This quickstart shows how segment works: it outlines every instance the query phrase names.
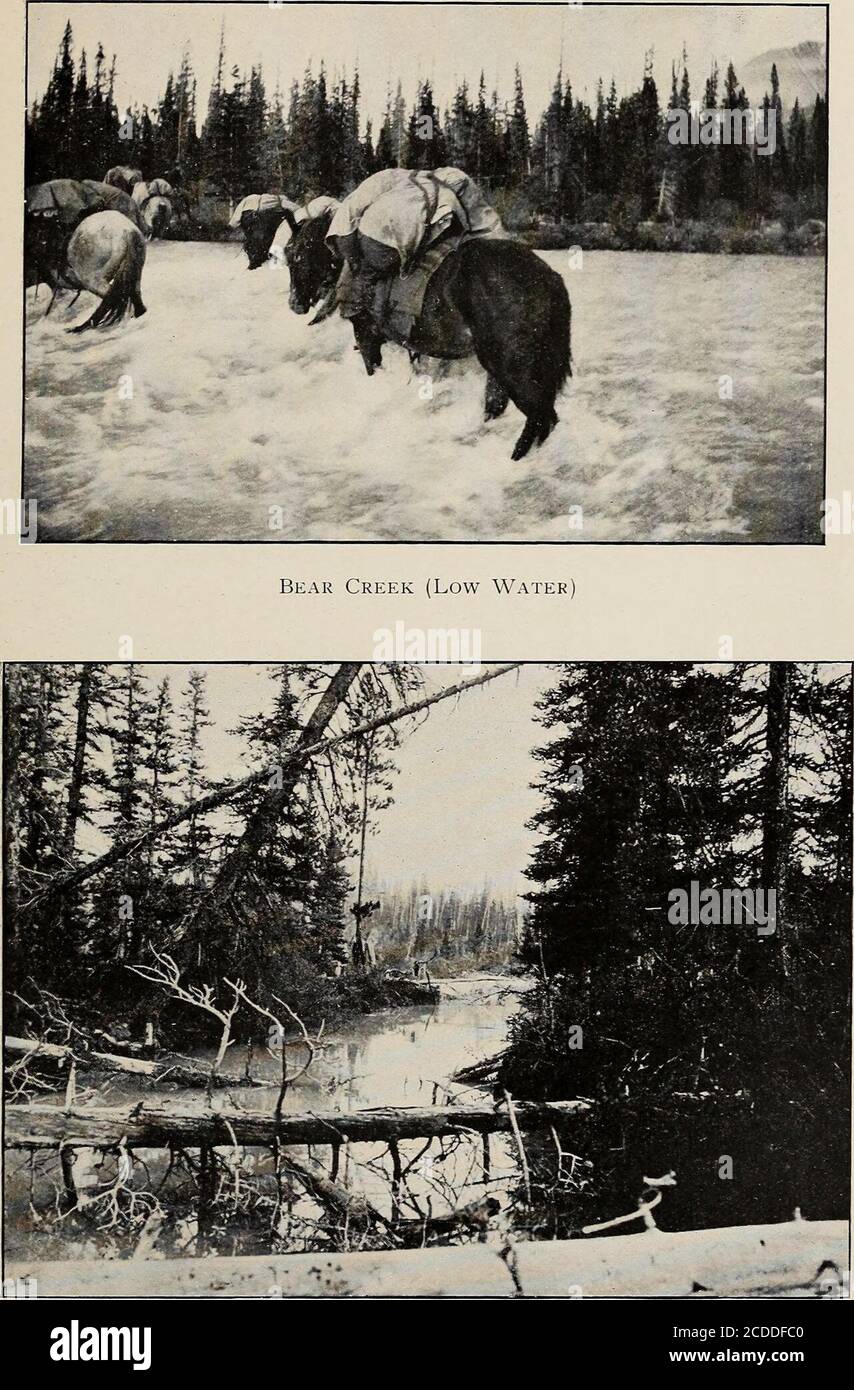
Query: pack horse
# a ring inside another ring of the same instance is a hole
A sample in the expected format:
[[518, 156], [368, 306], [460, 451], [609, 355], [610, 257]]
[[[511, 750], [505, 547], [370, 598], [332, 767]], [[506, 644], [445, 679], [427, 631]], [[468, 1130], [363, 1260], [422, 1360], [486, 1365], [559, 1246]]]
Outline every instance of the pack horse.
[[56, 181], [28, 190], [25, 235], [25, 278], [28, 286], [44, 281], [53, 289], [48, 314], [60, 290], [72, 290], [76, 297], [84, 290], [97, 295], [101, 302], [89, 317], [72, 332], [119, 322], [130, 309], [137, 317], [147, 312], [141, 296], [141, 280], [146, 254], [145, 221], [130, 197], [113, 186], [91, 182]]
[[[389, 170], [373, 176], [340, 204], [327, 197], [296, 211], [288, 199], [267, 195], [242, 203], [239, 216], [250, 268], [264, 264], [280, 224], [287, 221], [291, 234], [283, 252], [290, 271], [290, 308], [302, 316], [318, 305], [315, 324], [337, 309], [353, 323], [354, 335], [369, 375], [382, 363], [381, 346], [390, 341], [406, 348], [411, 356], [453, 360], [475, 356], [487, 375], [485, 420], [499, 418], [511, 400], [526, 418], [511, 457], [518, 460], [547, 439], [557, 422], [556, 399], [571, 371], [571, 305], [563, 279], [528, 247], [509, 238], [474, 183], [461, 170], [449, 169], [420, 174], [405, 170]], [[423, 236], [419, 218], [427, 207]], [[421, 285], [413, 297], [412, 284]]]

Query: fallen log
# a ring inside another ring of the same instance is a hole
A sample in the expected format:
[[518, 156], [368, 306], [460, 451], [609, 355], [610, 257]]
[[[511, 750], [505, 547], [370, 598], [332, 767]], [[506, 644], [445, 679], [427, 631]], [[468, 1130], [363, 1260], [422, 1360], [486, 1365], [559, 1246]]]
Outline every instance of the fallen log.
[[[473, 1131], [481, 1134], [513, 1130], [508, 1110], [486, 1103], [439, 1107], [391, 1107], [345, 1112], [283, 1114], [279, 1118], [234, 1107], [193, 1112], [143, 1100], [135, 1106], [64, 1108], [43, 1103], [7, 1106], [5, 1114], [5, 1143], [10, 1148], [115, 1147], [121, 1140], [129, 1148], [222, 1146], [237, 1143], [252, 1146], [330, 1144], [438, 1137]], [[588, 1101], [556, 1102], [520, 1102], [514, 1105], [516, 1122], [521, 1130], [544, 1129], [591, 1110]]]
[[441, 1001], [441, 995], [439, 989], [434, 984], [402, 976], [398, 977], [387, 974], [383, 981], [390, 993], [403, 1005], [414, 1004], [433, 1004]]
[[603, 1296], [690, 1297], [716, 1298], [806, 1296], [820, 1294], [831, 1297], [847, 1265], [848, 1224], [843, 1221], [812, 1222], [799, 1220], [786, 1223], [674, 1232], [651, 1230], [638, 1235], [593, 1237], [566, 1242], [541, 1242], [516, 1246], [514, 1272], [526, 1296], [537, 1297], [573, 1294], [577, 1297]]
[[27, 1057], [31, 1060], [44, 1060], [61, 1065], [74, 1061], [79, 1070], [101, 1070], [119, 1072], [148, 1080], [155, 1084], [164, 1081], [169, 1081], [188, 1088], [203, 1089], [210, 1085], [219, 1089], [245, 1086], [270, 1087], [276, 1084], [239, 1076], [217, 1075], [212, 1081], [208, 1072], [167, 1060], [153, 1061], [16, 1037], [8, 1036], [4, 1040], [4, 1051], [13, 1056]]
[[376, 1296], [385, 1298], [414, 1297], [513, 1297], [515, 1288], [505, 1263], [487, 1246], [476, 1244], [432, 1250], [368, 1251], [344, 1255], [320, 1253], [285, 1256], [201, 1257], [144, 1261], [61, 1261], [15, 1265], [6, 1276], [23, 1280], [21, 1288], [37, 1290], [40, 1297], [82, 1298], [86, 1297], [243, 1298], [268, 1299]]
[[280, 1160], [285, 1171], [296, 1177], [309, 1195], [335, 1219], [355, 1229], [362, 1230], [375, 1226], [389, 1227], [389, 1222], [361, 1193], [351, 1191], [335, 1181], [321, 1164], [311, 1158], [298, 1159], [290, 1153], [282, 1156]]
[[504, 1053], [498, 1053], [459, 1068], [453, 1075], [452, 1080], [457, 1083], [462, 1084], [484, 1086], [492, 1085], [496, 1082], [504, 1057]]
[[149, 1260], [6, 1262], [6, 1278], [26, 1281], [43, 1298], [245, 1297], [249, 1298], [400, 1297], [542, 1297], [576, 1299], [627, 1297], [760, 1298], [792, 1296], [842, 1298], [849, 1226], [843, 1221], [799, 1222], [671, 1233], [656, 1230], [637, 1235], [520, 1243], [507, 1255], [498, 1246], [475, 1244], [414, 1250]]

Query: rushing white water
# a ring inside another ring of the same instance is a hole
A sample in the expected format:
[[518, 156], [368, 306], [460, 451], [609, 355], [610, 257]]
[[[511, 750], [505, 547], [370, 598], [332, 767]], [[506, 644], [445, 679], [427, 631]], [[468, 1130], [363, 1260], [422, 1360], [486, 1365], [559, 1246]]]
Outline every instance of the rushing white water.
[[152, 242], [142, 282], [148, 315], [110, 329], [73, 336], [63, 330], [91, 312], [90, 295], [44, 318], [48, 294], [28, 295], [25, 496], [37, 499], [40, 538], [71, 540], [287, 540], [818, 541], [822, 489], [824, 265], [819, 259], [607, 252], [587, 253], [576, 271], [565, 252], [544, 257], [564, 275], [572, 298], [575, 375], [557, 406], [562, 421], [545, 445], [516, 464], [509, 457], [524, 420], [512, 404], [499, 422], [482, 423], [484, 376], [476, 363], [457, 364], [443, 377], [431, 361], [413, 369], [402, 349], [385, 348], [385, 370], [367, 378], [346, 324], [334, 319], [314, 328], [287, 308], [288, 271], [271, 266], [250, 274], [239, 246]]

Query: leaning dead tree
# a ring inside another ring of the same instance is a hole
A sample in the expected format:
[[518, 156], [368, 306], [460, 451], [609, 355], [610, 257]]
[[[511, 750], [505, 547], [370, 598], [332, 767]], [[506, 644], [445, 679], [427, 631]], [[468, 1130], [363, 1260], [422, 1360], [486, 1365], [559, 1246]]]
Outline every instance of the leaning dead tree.
[[[342, 663], [336, 670], [292, 748], [282, 751], [281, 761], [272, 768], [265, 769], [263, 776], [267, 778], [268, 790], [250, 816], [238, 841], [219, 868], [206, 896], [220, 908], [229, 901], [264, 844], [270, 825], [281, 819], [289, 804], [312, 750], [325, 732], [360, 670], [360, 663]], [[172, 939], [173, 945], [180, 941], [191, 923], [188, 917], [180, 924]]]
[[[232, 895], [252, 861], [271, 821], [282, 816], [308, 763], [339, 747], [420, 713], [441, 702], [488, 683], [522, 666], [518, 661], [487, 668], [478, 675], [456, 683], [436, 693], [404, 704], [331, 737], [323, 736], [358, 673], [361, 663], [343, 663], [337, 668], [293, 747], [284, 752], [280, 762], [267, 766], [191, 802], [73, 871], [55, 876], [48, 885], [18, 907], [22, 914], [61, 898], [91, 878], [146, 847], [152, 841], [194, 817], [211, 812], [251, 788], [267, 782], [269, 790], [247, 822], [241, 837], [219, 870], [209, 893], [217, 902]], [[190, 922], [180, 923], [172, 940], [181, 940]]]

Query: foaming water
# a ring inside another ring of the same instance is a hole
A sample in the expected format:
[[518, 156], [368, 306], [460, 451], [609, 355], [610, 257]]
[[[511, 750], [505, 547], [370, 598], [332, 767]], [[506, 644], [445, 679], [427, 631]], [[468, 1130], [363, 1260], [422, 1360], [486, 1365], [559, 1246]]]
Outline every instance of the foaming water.
[[818, 541], [823, 468], [823, 263], [817, 259], [602, 252], [585, 254], [581, 270], [572, 271], [564, 252], [544, 256], [567, 281], [573, 305], [574, 377], [557, 405], [561, 421], [546, 444], [516, 464], [509, 457], [524, 420], [511, 404], [502, 420], [483, 424], [484, 375], [474, 362], [445, 368], [431, 361], [413, 368], [402, 349], [385, 348], [385, 369], [368, 379], [346, 324], [336, 318], [314, 328], [287, 308], [288, 272], [271, 266], [250, 274], [237, 246], [160, 242], [150, 244], [142, 287], [149, 314], [104, 331], [69, 336], [63, 329], [89, 315], [91, 296], [44, 318], [48, 295], [28, 296], [25, 496], [38, 498], [39, 536], [57, 540], [285, 540]]

